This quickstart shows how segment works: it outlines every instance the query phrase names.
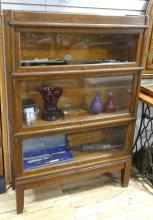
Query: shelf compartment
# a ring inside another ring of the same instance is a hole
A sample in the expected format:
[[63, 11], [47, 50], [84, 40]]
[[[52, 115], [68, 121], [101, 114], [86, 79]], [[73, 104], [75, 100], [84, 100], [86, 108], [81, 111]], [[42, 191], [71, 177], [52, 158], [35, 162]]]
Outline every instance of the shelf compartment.
[[122, 64], [126, 66], [127, 65], [132, 65], [133, 63], [138, 66], [138, 64], [140, 61], [140, 56], [139, 45], [142, 40], [142, 33], [143, 33], [141, 29], [134, 29], [128, 26], [118, 32], [115, 28], [111, 30], [106, 28], [98, 29], [95, 27], [87, 29], [82, 28], [78, 29], [65, 27], [42, 28], [41, 27], [39, 31], [32, 27], [31, 29], [25, 28], [24, 29], [19, 27], [14, 29], [14, 34], [15, 38], [13, 39], [14, 43], [16, 57], [14, 57], [15, 71], [19, 73], [25, 71], [36, 72], [52, 70], [63, 70], [66, 68], [74, 68], [79, 69], [80, 65], [84, 65], [89, 67], [89, 68], [95, 65], [102, 65], [106, 64], [111, 65], [113, 64], [118, 65]]
[[86, 64], [107, 63], [120, 63], [136, 61], [136, 43], [138, 39], [138, 34], [116, 34], [100, 33], [98, 34], [93, 32], [89, 33], [73, 33], [71, 30], [71, 33], [67, 33], [66, 30], [61, 32], [56, 30], [51, 33], [39, 32], [20, 32], [19, 42], [20, 48], [20, 66], [24, 66], [29, 67], [35, 66], [74, 65]]
[[33, 138], [23, 139], [21, 143], [22, 147], [22, 151], [23, 159], [22, 165], [24, 172], [32, 170], [39, 169], [50, 166], [56, 166], [62, 164], [70, 164], [79, 161], [81, 162], [91, 160], [97, 158], [103, 158], [110, 157], [118, 153], [125, 151], [126, 147], [126, 137], [128, 126], [126, 125], [121, 125], [119, 126], [109, 127], [86, 131], [79, 133], [80, 132], [62, 134], [58, 134]]
[[[49, 79], [30, 81], [32, 80], [21, 81], [23, 80], [18, 81], [16, 88], [18, 88], [16, 91], [16, 103], [21, 103], [16, 106], [16, 112], [19, 112], [16, 117], [21, 130], [26, 130], [43, 129], [43, 127], [47, 126], [51, 128], [56, 127], [63, 126], [69, 124], [73, 125], [81, 123], [90, 123], [91, 121], [106, 120], [110, 117], [111, 118], [123, 115], [127, 115], [130, 114], [130, 108], [132, 100], [133, 86], [133, 75], [129, 75], [125, 76], [112, 76], [92, 78], [85, 78], [63, 79]], [[47, 93], [47, 95], [42, 94], [42, 88], [46, 88], [51, 90], [60, 88], [62, 91], [58, 100], [55, 100], [54, 94]], [[38, 117], [35, 117], [34, 112], [35, 107], [38, 109]], [[30, 121], [30, 117], [35, 120]], [[28, 122], [27, 117], [29, 117], [29, 121]], [[32, 115], [31, 117], [30, 112]]]

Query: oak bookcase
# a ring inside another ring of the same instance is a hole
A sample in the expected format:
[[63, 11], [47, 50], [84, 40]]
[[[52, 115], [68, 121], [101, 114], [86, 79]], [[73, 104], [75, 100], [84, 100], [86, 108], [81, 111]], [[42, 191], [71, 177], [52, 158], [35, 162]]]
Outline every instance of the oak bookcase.
[[11, 11], [4, 11], [5, 48], [6, 52], [6, 68], [8, 99], [10, 131], [11, 153], [12, 181], [13, 187], [16, 191], [17, 213], [22, 213], [24, 206], [24, 190], [49, 185], [54, 185], [68, 182], [117, 170], [121, 170], [121, 183], [123, 187], [128, 187], [131, 165], [131, 150], [134, 134], [140, 79], [143, 68], [140, 63], [143, 46], [144, 33], [147, 27], [145, 16], [106, 16], [83, 14], [46, 13]]

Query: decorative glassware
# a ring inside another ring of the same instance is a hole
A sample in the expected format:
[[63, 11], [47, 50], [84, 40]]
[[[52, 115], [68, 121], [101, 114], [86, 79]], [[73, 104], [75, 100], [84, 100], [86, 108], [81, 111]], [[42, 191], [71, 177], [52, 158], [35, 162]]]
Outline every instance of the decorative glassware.
[[96, 94], [90, 105], [90, 112], [93, 114], [98, 114], [103, 111], [103, 104], [102, 104], [100, 91], [96, 91]]
[[63, 116], [63, 112], [57, 107], [57, 103], [61, 95], [62, 95], [63, 89], [62, 87], [54, 87], [46, 86], [42, 86], [41, 90], [40, 90], [42, 95], [43, 95], [44, 100], [45, 104], [45, 106], [43, 112], [43, 119], [47, 121], [52, 121], [56, 120], [61, 116]]
[[39, 111], [39, 109], [36, 104], [34, 100], [30, 98], [25, 98], [27, 99], [23, 99], [22, 102], [23, 114], [23, 118], [26, 124], [29, 126], [36, 123], [38, 117]]
[[105, 106], [105, 110], [107, 113], [111, 113], [115, 112], [116, 109], [115, 106], [113, 99], [113, 95], [112, 92], [109, 92], [108, 94], [108, 98], [106, 103]]
[[71, 64], [72, 60], [72, 56], [68, 54], [66, 55], [64, 55], [64, 60], [67, 64]]
[[31, 106], [24, 108], [23, 111], [26, 124], [29, 126], [36, 123], [38, 117], [39, 111], [40, 110], [36, 107]]

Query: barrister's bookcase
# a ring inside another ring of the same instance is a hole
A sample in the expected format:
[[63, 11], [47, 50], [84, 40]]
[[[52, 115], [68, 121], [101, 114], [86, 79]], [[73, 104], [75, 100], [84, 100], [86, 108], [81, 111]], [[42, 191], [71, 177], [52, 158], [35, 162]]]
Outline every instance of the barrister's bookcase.
[[48, 185], [65, 183], [71, 181], [78, 181], [82, 178], [116, 170], [121, 170], [121, 183], [124, 187], [128, 186], [131, 166], [131, 150], [134, 132], [140, 79], [140, 75], [143, 69], [140, 64], [144, 32], [147, 26], [145, 16], [106, 16], [56, 13], [57, 14], [44, 13], [5, 11], [4, 16], [6, 59], [6, 68], [9, 113], [11, 152], [12, 178], [13, 186], [16, 191], [17, 213], [22, 213], [24, 205], [24, 190]]

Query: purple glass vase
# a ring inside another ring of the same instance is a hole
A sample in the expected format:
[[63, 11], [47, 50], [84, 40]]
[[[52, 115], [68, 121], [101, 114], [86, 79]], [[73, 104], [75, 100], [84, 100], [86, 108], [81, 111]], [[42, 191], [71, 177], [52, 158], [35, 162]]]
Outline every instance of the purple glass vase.
[[42, 86], [40, 90], [41, 93], [44, 99], [45, 105], [44, 107], [42, 116], [44, 120], [48, 121], [52, 121], [56, 120], [61, 116], [63, 116], [63, 114], [61, 110], [57, 107], [57, 103], [59, 99], [62, 94], [63, 90], [63, 88], [59, 87]]
[[90, 105], [90, 112], [93, 114], [98, 114], [102, 112], [103, 110], [103, 104], [102, 104], [100, 91], [97, 91], [95, 96]]

